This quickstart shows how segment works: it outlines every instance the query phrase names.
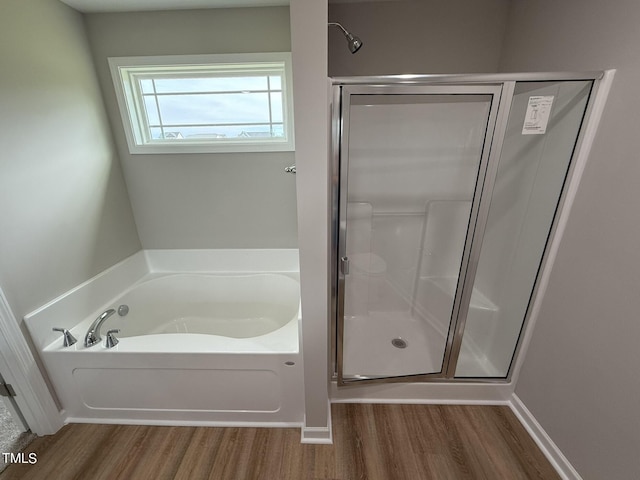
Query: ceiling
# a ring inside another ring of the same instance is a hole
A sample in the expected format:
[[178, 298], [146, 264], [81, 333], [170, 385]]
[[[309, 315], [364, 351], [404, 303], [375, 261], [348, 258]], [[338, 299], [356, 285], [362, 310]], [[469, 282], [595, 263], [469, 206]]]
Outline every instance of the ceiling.
[[[174, 10], [204, 8], [230, 8], [247, 7], [288, 6], [291, 0], [59, 0], [82, 13], [143, 11], [150, 10]], [[409, 0], [328, 0], [329, 4], [348, 3], [360, 3], [384, 1], [411, 1]]]
[[142, 11], [149, 10], [170, 10], [204, 8], [224, 8], [247, 7], [276, 6], [289, 5], [289, 0], [61, 0], [62, 2], [83, 13], [112, 12]]

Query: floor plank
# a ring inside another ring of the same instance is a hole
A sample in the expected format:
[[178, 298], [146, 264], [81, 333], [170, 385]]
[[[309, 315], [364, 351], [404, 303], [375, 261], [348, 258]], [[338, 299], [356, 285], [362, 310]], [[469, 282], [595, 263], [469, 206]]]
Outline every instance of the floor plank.
[[334, 445], [300, 444], [300, 429], [172, 427], [73, 424], [66, 426], [55, 435], [36, 439], [24, 452], [37, 454], [37, 464], [13, 464], [0, 474], [0, 480], [35, 479], [78, 480], [82, 479], [181, 480], [391, 480], [534, 479], [554, 480], [560, 478], [507, 406], [384, 405], [374, 404], [334, 404], [332, 408]]

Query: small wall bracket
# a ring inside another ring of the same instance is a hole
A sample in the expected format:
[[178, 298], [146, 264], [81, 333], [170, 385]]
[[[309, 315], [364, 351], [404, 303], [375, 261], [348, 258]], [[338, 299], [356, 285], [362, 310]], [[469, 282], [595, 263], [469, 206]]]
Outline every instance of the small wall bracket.
[[12, 385], [4, 383], [0, 383], [0, 396], [5, 397], [15, 397], [16, 393], [12, 386]]

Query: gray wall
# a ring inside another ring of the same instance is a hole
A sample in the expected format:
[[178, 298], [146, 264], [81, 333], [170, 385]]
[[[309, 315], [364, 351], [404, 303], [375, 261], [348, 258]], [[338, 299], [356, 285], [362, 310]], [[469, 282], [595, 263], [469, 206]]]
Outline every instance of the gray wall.
[[139, 235], [144, 248], [288, 248], [297, 246], [295, 176], [284, 173], [284, 167], [294, 163], [294, 152], [264, 153], [154, 155], [133, 155], [129, 154], [107, 62], [109, 56], [119, 56], [290, 51], [289, 9], [285, 7], [275, 7], [131, 13], [91, 14], [86, 16], [87, 29], [105, 101], [122, 161]]
[[613, 3], [596, 0], [535, 0], [513, 2], [501, 65], [503, 71], [532, 71], [618, 69], [604, 114], [551, 275], [550, 282], [517, 386], [515, 391], [584, 479], [640, 479], [640, 382], [637, 375], [640, 370], [640, 323], [638, 319], [638, 299], [640, 295], [640, 225], [638, 221], [640, 204], [640, 162], [638, 158], [638, 126], [640, 122], [640, 54], [640, 4], [635, 0], [619, 0]]
[[3, 0], [0, 18], [0, 144], [0, 279], [0, 284], [17, 318], [32, 310], [139, 250], [140, 246], [125, 185], [104, 109], [87, 43], [81, 15], [55, 0]]
[[344, 3], [333, 3], [329, 5], [329, 21], [338, 22], [363, 41], [363, 46], [355, 55], [349, 52], [344, 36], [337, 27], [331, 27], [328, 32], [329, 50], [329, 76], [398, 74], [407, 73], [460, 73], [493, 72], [497, 71], [501, 45], [505, 30], [509, 0], [414, 0], [398, 1], [385, 1]]
[[329, 185], [330, 179], [328, 167], [329, 103], [327, 84], [327, 29], [327, 0], [291, 0], [292, 46], [294, 94], [297, 142], [296, 159], [297, 165], [299, 232], [300, 286], [302, 313], [301, 348], [304, 355], [304, 381], [305, 413], [302, 438], [330, 438], [330, 406], [328, 401], [329, 367], [329, 264], [330, 237], [329, 230]]

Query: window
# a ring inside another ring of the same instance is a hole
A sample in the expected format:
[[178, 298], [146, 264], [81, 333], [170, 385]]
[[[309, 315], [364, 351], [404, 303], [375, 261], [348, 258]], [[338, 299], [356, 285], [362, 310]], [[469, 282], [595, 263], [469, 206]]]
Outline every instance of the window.
[[190, 56], [130, 57], [109, 58], [109, 62], [130, 152], [134, 154], [282, 151], [294, 150], [293, 131], [290, 53], [250, 54]]

